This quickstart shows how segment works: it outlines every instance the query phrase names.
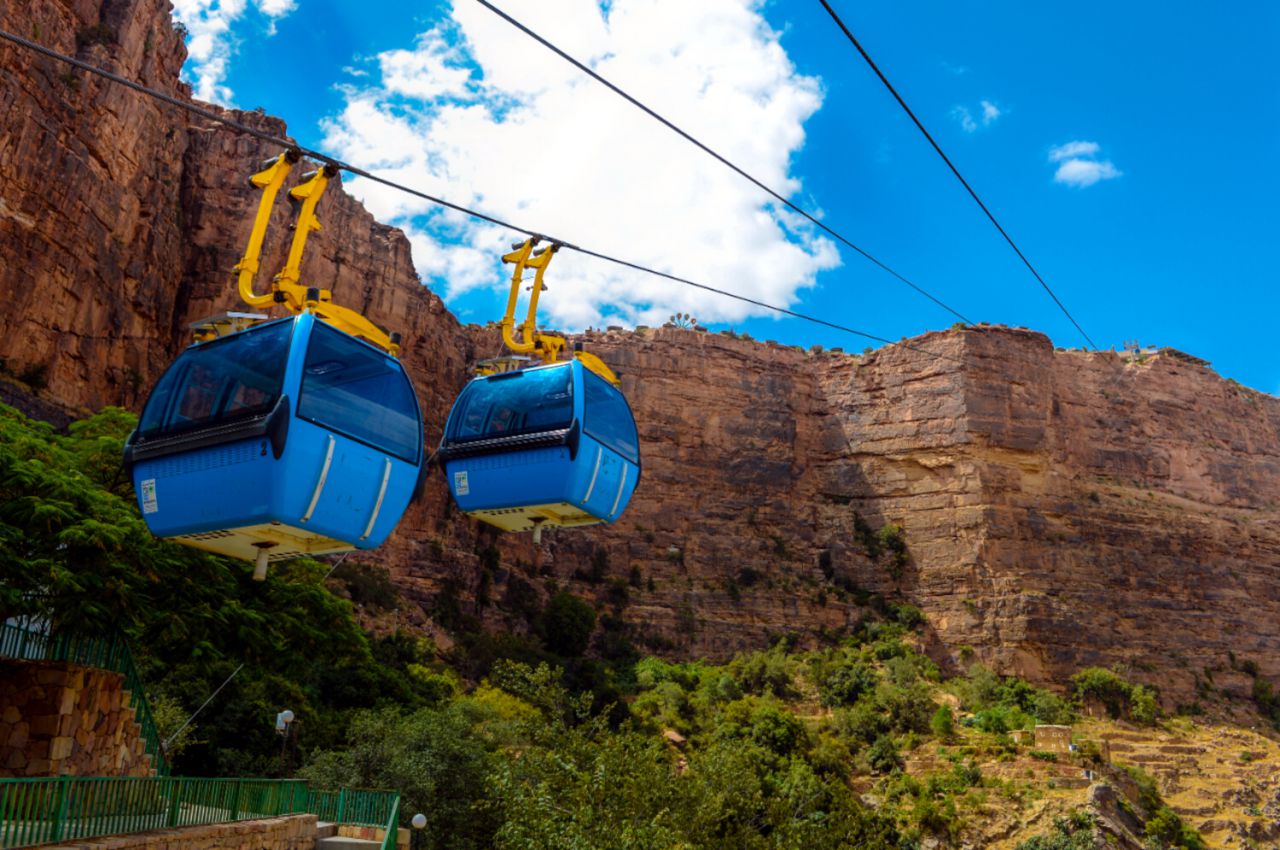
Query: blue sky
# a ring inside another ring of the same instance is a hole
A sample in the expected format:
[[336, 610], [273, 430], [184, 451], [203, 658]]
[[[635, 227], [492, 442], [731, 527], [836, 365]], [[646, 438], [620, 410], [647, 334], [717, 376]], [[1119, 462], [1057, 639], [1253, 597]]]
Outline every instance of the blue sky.
[[[1106, 349], [1130, 339], [1175, 346], [1211, 360], [1220, 372], [1266, 392], [1280, 391], [1280, 367], [1272, 337], [1280, 305], [1276, 267], [1280, 99], [1276, 85], [1280, 6], [1262, 2], [1234, 4], [1230, 13], [1190, 2], [1081, 3], [1068, 7], [1009, 2], [843, 2], [832, 3], [1099, 346]], [[197, 39], [186, 72], [201, 93], [245, 109], [259, 106], [285, 119], [300, 142], [562, 236], [893, 339], [951, 325], [953, 318], [862, 259], [767, 205], [758, 191], [608, 95], [469, 0], [434, 5], [326, 0], [177, 0], [178, 12]], [[758, 4], [741, 0], [613, 0], [606, 15], [591, 2], [508, 0], [501, 5], [784, 191], [848, 237], [975, 321], [1023, 325], [1044, 331], [1061, 347], [1084, 344], [815, 2]], [[859, 350], [866, 342], [801, 321], [744, 315], [737, 306], [560, 255], [548, 274], [551, 317], [564, 326], [644, 321], [681, 309], [762, 338]], [[448, 219], [353, 183], [376, 214], [409, 230], [420, 270], [465, 320], [484, 321], [502, 309], [496, 254], [507, 235]]]

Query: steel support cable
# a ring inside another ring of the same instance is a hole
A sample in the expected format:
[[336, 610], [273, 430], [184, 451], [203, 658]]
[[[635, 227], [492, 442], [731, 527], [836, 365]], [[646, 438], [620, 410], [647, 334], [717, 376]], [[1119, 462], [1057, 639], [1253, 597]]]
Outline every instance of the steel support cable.
[[1097, 349], [1093, 341], [1001, 224], [919, 119], [827, 0], [818, 0], [826, 11], [943, 161], [1034, 277], [1092, 348]]
[[520, 226], [395, 182], [317, 151], [300, 146], [290, 139], [276, 136], [190, 102], [179, 99], [99, 67], [59, 52], [7, 31], [0, 30], [0, 41], [6, 41], [50, 58], [73, 66], [185, 111], [287, 149], [294, 149], [303, 155], [364, 178], [482, 221], [529, 236], [555, 243], [567, 249], [626, 268], [669, 280], [873, 341], [893, 345], [899, 345], [909, 350], [958, 363], [964, 363], [960, 359], [902, 342], [897, 342], [843, 325], [778, 306], [593, 250], [536, 230]]
[[570, 64], [706, 153], [778, 201], [907, 286], [967, 324], [974, 324], [969, 319], [856, 244], [806, 210], [784, 196], [597, 72], [487, 0], [475, 0], [481, 5]]

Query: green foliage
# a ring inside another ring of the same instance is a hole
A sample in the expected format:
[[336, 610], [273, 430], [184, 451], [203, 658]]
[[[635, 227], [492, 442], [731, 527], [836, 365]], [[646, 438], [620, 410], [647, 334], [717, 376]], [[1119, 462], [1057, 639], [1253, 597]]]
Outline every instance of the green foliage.
[[580, 657], [586, 650], [595, 625], [596, 613], [588, 603], [566, 591], [562, 591], [551, 598], [544, 613], [544, 625], [547, 647], [553, 652], [566, 657]]
[[785, 697], [793, 695], [791, 662], [782, 643], [777, 643], [768, 650], [748, 653], [736, 657], [728, 666], [728, 671], [736, 680], [743, 691], [749, 694]]
[[1049, 691], [1037, 688], [1017, 678], [999, 676], [983, 664], [973, 664], [964, 678], [952, 682], [951, 687], [961, 699], [965, 708], [975, 713], [976, 725], [983, 730], [998, 734], [1021, 728], [1026, 728], [1035, 724], [1068, 724], [1075, 718], [1075, 712], [1066, 701]]
[[1148, 725], [1154, 724], [1159, 715], [1157, 695], [1153, 689], [1140, 685], [1133, 685], [1117, 672], [1105, 668], [1091, 667], [1082, 670], [1072, 677], [1072, 691], [1079, 700], [1094, 700], [1103, 705], [1110, 716], [1117, 718], [1125, 717], [1137, 723]]
[[1154, 725], [1159, 715], [1158, 703], [1155, 693], [1152, 689], [1139, 685], [1132, 689], [1129, 702], [1130, 718], [1136, 723], [1143, 725]]
[[1276, 693], [1270, 681], [1260, 677], [1255, 677], [1252, 686], [1252, 697], [1260, 713], [1269, 718], [1277, 729], [1280, 729], [1280, 694]]
[[1133, 687], [1123, 677], [1108, 668], [1090, 667], [1082, 670], [1072, 677], [1073, 692], [1078, 698], [1096, 700], [1102, 704], [1113, 717], [1123, 716]]
[[350, 563], [343, 563], [333, 570], [331, 578], [339, 581], [344, 585], [353, 602], [378, 610], [392, 610], [398, 605], [399, 595], [384, 569], [364, 564]]
[[875, 773], [887, 773], [901, 768], [902, 761], [895, 743], [889, 735], [880, 735], [872, 744], [867, 752], [868, 764]]
[[950, 740], [955, 734], [954, 720], [951, 708], [945, 705], [940, 705], [930, 721], [931, 732], [942, 741]]
[[456, 700], [439, 709], [423, 709], [406, 714], [392, 708], [355, 714], [349, 728], [349, 749], [319, 753], [300, 773], [317, 787], [397, 788], [402, 792], [402, 811], [410, 815], [421, 811], [429, 820], [422, 837], [427, 848], [481, 849], [491, 846], [494, 825], [475, 814], [487, 804], [486, 781], [493, 768], [498, 747], [514, 741], [517, 723], [532, 713], [528, 707], [509, 699], [487, 698], [483, 692], [476, 697]]
[[876, 536], [878, 547], [886, 556], [887, 565], [891, 574], [895, 579], [900, 577], [908, 561], [908, 555], [904, 529], [898, 524], [886, 524], [879, 529]]
[[333, 746], [342, 740], [346, 716], [351, 710], [387, 702], [415, 706], [424, 702], [433, 688], [408, 674], [408, 663], [430, 664], [425, 652], [387, 662], [375, 659], [370, 642], [354, 620], [351, 604], [332, 595], [321, 582], [327, 567], [305, 559], [273, 566], [265, 583], [251, 581], [251, 566], [155, 539], [142, 521], [129, 481], [119, 465], [124, 439], [136, 424], [133, 415], [113, 407], [71, 426], [66, 436], [0, 405], [0, 618], [21, 614], [44, 617], [63, 633], [103, 634], [119, 627], [131, 640], [165, 734], [171, 734], [243, 661], [244, 667], [176, 743], [175, 772], [197, 775], [271, 775], [280, 769], [280, 743], [272, 725], [275, 714], [287, 706], [298, 716], [294, 740], [302, 748]]
[[1165, 804], [1160, 795], [1155, 780], [1139, 768], [1128, 766], [1127, 771], [1134, 782], [1138, 792], [1138, 803], [1146, 813], [1145, 834], [1148, 846], [1154, 850], [1168, 850], [1172, 848], [1184, 848], [1188, 850], [1204, 850], [1205, 844], [1197, 831], [1185, 825], [1177, 814]]
[[1165, 850], [1165, 848], [1185, 848], [1185, 850], [1204, 850], [1206, 845], [1197, 831], [1185, 825], [1177, 814], [1166, 805], [1161, 805], [1147, 820], [1144, 828], [1148, 846], [1157, 850]]
[[1096, 843], [1095, 839], [1096, 829], [1093, 815], [1084, 810], [1076, 810], [1066, 817], [1055, 818], [1052, 832], [1034, 837], [1018, 844], [1016, 850], [1094, 850]]
[[818, 681], [818, 688], [821, 702], [824, 706], [833, 707], [854, 704], [862, 695], [872, 691], [880, 678], [873, 668], [863, 662], [834, 665], [820, 670], [821, 677]]

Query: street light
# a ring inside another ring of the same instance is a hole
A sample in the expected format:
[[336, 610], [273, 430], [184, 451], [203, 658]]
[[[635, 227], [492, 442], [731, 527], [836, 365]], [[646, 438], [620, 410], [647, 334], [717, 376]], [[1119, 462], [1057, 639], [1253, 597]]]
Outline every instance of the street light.
[[411, 835], [410, 850], [417, 850], [421, 843], [420, 836], [427, 823], [427, 819], [423, 813], [416, 813], [411, 820], [411, 825], [413, 828]]
[[287, 709], [277, 713], [275, 727], [277, 733], [281, 735], [282, 739], [280, 759], [280, 772], [282, 777], [287, 776], [287, 748], [290, 726], [294, 722], [295, 716], [291, 710]]

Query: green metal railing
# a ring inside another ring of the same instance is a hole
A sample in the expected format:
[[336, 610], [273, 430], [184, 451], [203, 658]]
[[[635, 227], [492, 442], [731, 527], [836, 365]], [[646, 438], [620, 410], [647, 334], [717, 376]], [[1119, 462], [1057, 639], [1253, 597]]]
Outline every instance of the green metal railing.
[[162, 829], [260, 819], [292, 814], [313, 813], [321, 820], [386, 829], [382, 850], [394, 849], [398, 827], [399, 799], [398, 792], [353, 790], [313, 791], [301, 780], [226, 779], [161, 777], [63, 777], [47, 778], [0, 779], [0, 848], [13, 848]]
[[382, 827], [393, 813], [400, 796], [396, 792], [350, 789], [343, 789], [334, 791], [307, 789], [306, 811], [316, 814], [320, 820], [336, 823], [346, 823]]
[[51, 634], [34, 628], [0, 623], [0, 657], [36, 661], [64, 662], [116, 672], [124, 675], [124, 688], [129, 691], [131, 703], [135, 711], [135, 719], [140, 728], [145, 752], [151, 756], [153, 767], [158, 775], [166, 775], [167, 769], [159, 735], [146, 698], [143, 684], [126, 641], [122, 635], [114, 634], [103, 637]]
[[395, 850], [397, 844], [399, 825], [400, 797], [399, 793], [396, 793], [394, 802], [384, 828], [385, 830], [381, 850]]

